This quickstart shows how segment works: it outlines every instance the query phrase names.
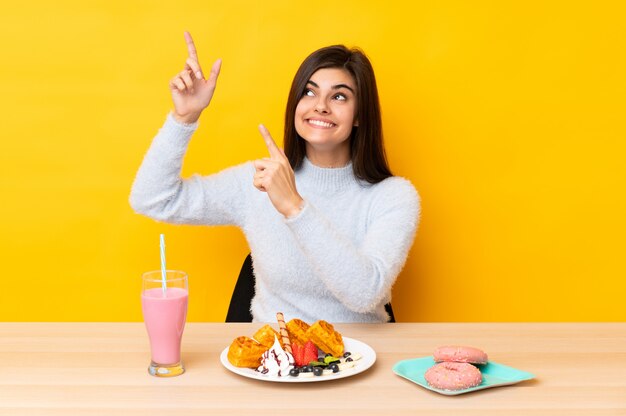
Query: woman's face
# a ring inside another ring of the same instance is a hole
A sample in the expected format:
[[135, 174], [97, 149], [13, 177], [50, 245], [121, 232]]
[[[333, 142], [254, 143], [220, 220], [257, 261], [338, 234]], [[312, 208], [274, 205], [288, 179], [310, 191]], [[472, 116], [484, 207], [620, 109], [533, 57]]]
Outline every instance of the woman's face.
[[295, 127], [297, 132], [307, 143], [307, 154], [311, 148], [325, 152], [349, 148], [349, 139], [353, 126], [357, 125], [356, 114], [357, 102], [355, 81], [349, 72], [340, 68], [326, 68], [317, 70], [310, 78], [295, 111]]

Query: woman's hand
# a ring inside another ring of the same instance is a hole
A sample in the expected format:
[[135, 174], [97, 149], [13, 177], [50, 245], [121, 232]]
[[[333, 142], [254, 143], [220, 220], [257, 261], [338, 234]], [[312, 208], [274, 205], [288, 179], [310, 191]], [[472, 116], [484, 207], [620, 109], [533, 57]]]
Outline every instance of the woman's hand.
[[221, 65], [221, 61], [219, 58], [213, 65], [209, 77], [205, 80], [199, 63], [195, 46], [191, 36], [187, 31], [184, 34], [187, 45], [188, 53], [185, 68], [170, 81], [169, 86], [174, 104], [173, 116], [180, 122], [185, 123], [192, 123], [198, 120], [201, 113], [209, 104], [212, 98], [215, 88]]
[[266, 127], [260, 124], [259, 129], [265, 141], [267, 147], [270, 154], [270, 158], [264, 158], [253, 162], [256, 169], [253, 183], [255, 187], [261, 191], [266, 192], [277, 211], [287, 218], [292, 217], [298, 214], [302, 208], [303, 200], [301, 196], [297, 192], [294, 173], [287, 158], [282, 149], [278, 148]]

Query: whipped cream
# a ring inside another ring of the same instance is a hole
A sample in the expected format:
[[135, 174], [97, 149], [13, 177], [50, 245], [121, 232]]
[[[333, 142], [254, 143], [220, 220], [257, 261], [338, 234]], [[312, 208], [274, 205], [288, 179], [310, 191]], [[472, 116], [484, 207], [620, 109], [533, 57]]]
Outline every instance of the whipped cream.
[[272, 347], [263, 354], [261, 360], [261, 366], [259, 366], [257, 370], [263, 374], [282, 377], [283, 376], [288, 376], [290, 369], [294, 368], [295, 361], [292, 355], [282, 349], [278, 340], [275, 335], [275, 341]]

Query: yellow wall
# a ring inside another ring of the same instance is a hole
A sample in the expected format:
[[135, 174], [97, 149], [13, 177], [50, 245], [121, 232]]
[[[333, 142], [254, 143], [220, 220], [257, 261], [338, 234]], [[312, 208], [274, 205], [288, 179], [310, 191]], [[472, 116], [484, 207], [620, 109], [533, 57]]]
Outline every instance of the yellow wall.
[[130, 185], [144, 153], [171, 106], [167, 82], [183, 66], [186, 53], [183, 30], [193, 33], [205, 69], [219, 56], [224, 62], [216, 96], [191, 145], [183, 173], [210, 173], [236, 163], [266, 155], [255, 126], [263, 121], [279, 141], [286, 95], [293, 74], [304, 57], [316, 48], [337, 42], [361, 46], [370, 56], [378, 75], [389, 158], [395, 172], [411, 179], [423, 197], [423, 220], [408, 263], [395, 288], [394, 306], [400, 321], [626, 321], [625, 208], [626, 12], [622, 2], [529, 1], [525, 2], [480, 1], [392, 2], [349, 0], [322, 5], [297, 6], [291, 1], [191, 1], [181, 4], [146, 1], [35, 1], [5, 4], [0, 15], [1, 62], [0, 239], [0, 321], [139, 321], [140, 273], [159, 267], [158, 234], [166, 233], [169, 266], [189, 271], [191, 290], [189, 321], [223, 321], [234, 281], [248, 248], [238, 229], [164, 225], [132, 213], [127, 201]]

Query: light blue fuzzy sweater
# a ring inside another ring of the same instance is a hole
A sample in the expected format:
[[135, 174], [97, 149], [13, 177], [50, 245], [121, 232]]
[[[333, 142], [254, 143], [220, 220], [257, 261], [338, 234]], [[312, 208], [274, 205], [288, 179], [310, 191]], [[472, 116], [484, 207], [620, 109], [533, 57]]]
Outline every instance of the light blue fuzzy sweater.
[[374, 185], [356, 179], [351, 164], [342, 168], [320, 168], [305, 159], [302, 167], [295, 172], [297, 190], [305, 201], [304, 209], [294, 218], [286, 219], [273, 207], [266, 193], [258, 191], [253, 185], [254, 165], [248, 162], [209, 176], [195, 175], [188, 179], [180, 179], [182, 161], [197, 124], [184, 125], [176, 122], [170, 114], [154, 140], [135, 178], [130, 197], [131, 206], [137, 212], [158, 220], [171, 223], [207, 225], [234, 224], [243, 230], [251, 250], [256, 280], [256, 293], [251, 309], [255, 322], [273, 322], [277, 311], [283, 311], [286, 319], [298, 318], [311, 323], [321, 318], [330, 322], [386, 322], [389, 318], [383, 306], [390, 301], [392, 287], [405, 262], [419, 223], [420, 201], [417, 192], [407, 179], [392, 177]]

